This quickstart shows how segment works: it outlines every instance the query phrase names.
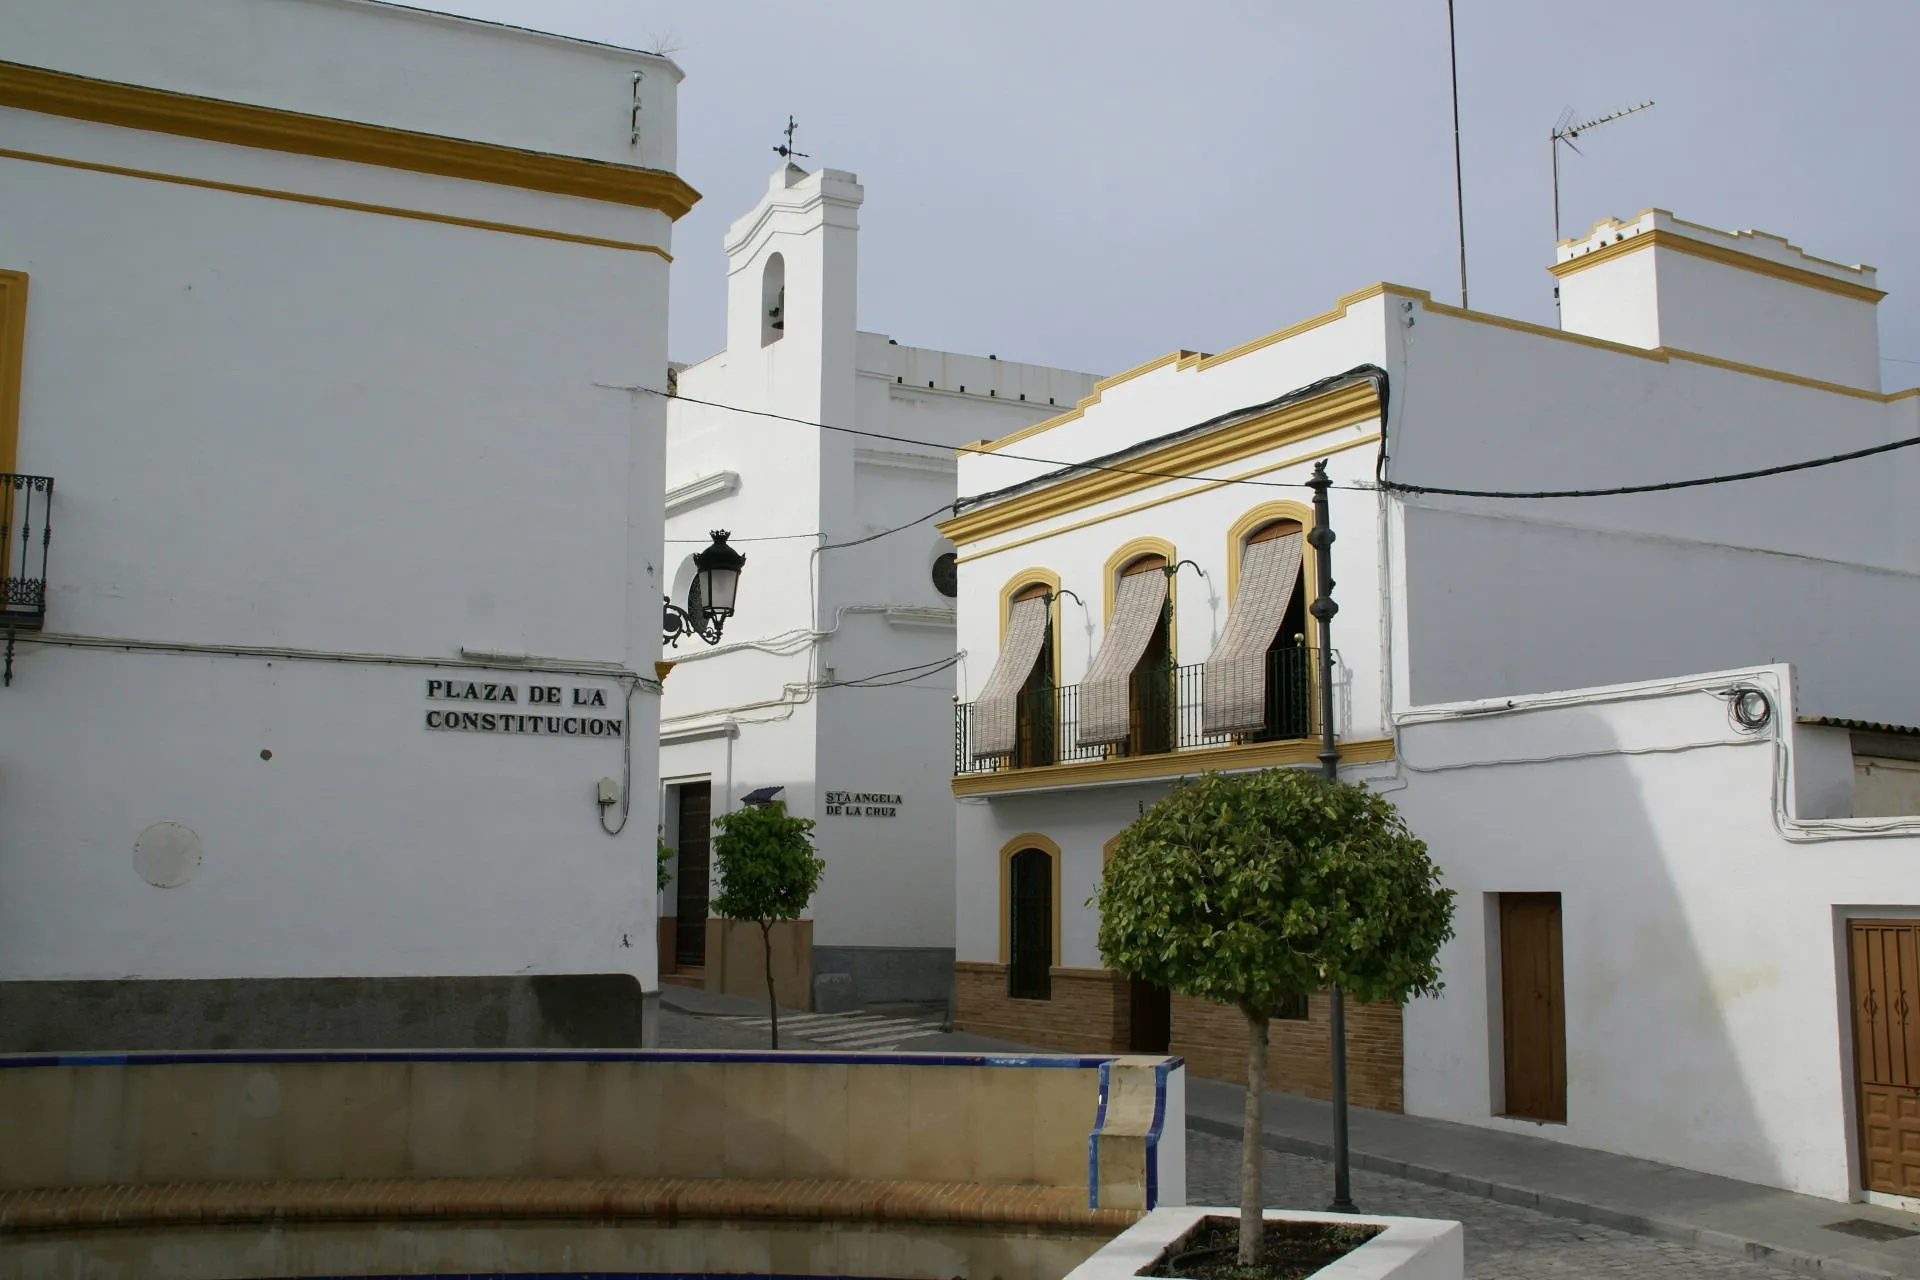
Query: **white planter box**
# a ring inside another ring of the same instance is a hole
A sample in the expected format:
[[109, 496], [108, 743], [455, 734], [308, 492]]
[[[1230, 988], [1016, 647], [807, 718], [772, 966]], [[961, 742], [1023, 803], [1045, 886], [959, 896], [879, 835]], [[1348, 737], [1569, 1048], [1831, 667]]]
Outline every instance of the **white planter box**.
[[[1315, 1280], [1464, 1280], [1463, 1228], [1458, 1222], [1414, 1218], [1332, 1214], [1270, 1209], [1263, 1212], [1267, 1221], [1323, 1222], [1332, 1225], [1379, 1225], [1385, 1229], [1361, 1246], [1315, 1273]], [[1206, 1216], [1238, 1217], [1238, 1208], [1175, 1206], [1155, 1209], [1068, 1274], [1067, 1280], [1129, 1280], [1152, 1264], [1172, 1244]]]

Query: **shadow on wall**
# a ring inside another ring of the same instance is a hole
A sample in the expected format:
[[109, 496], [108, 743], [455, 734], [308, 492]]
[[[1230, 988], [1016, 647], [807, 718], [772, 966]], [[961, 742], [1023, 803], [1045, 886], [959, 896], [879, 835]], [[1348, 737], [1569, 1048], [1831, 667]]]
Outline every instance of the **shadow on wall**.
[[[1810, 1123], [1844, 1126], [1841, 1115], [1809, 1117], [1808, 1097], [1781, 1090], [1793, 1071], [1759, 1074], [1770, 1062], [1769, 1043], [1834, 1035], [1831, 1005], [1809, 1010], [1782, 979], [1781, 931], [1814, 926], [1812, 915], [1771, 898], [1755, 854], [1777, 846], [1768, 809], [1773, 759], [1766, 743], [1528, 763], [1546, 755], [1605, 753], [1623, 747], [1613, 722], [1591, 710], [1571, 709], [1490, 720], [1407, 726], [1400, 761], [1410, 784], [1393, 798], [1458, 895], [1454, 939], [1442, 953], [1444, 996], [1408, 1006], [1406, 1108], [1413, 1113], [1485, 1125], [1493, 1116], [1537, 1123], [1540, 1136], [1777, 1186], [1793, 1185], [1781, 1153], [1805, 1148], [1796, 1134]], [[1661, 735], [1677, 743], [1702, 726], [1668, 724]]]

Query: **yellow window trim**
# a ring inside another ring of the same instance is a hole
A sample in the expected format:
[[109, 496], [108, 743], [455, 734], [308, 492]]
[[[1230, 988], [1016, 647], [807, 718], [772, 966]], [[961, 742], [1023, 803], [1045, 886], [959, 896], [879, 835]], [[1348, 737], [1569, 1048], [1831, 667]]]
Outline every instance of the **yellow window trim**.
[[957, 544], [971, 543], [1039, 521], [1168, 483], [1167, 474], [1190, 476], [1327, 433], [1371, 421], [1379, 416], [1378, 398], [1371, 382], [1359, 382], [1332, 390], [1238, 423], [1163, 447], [1115, 465], [1116, 469], [1083, 474], [944, 521], [937, 526], [943, 536]]
[[[1104, 608], [1103, 615], [1103, 640], [1105, 629], [1111, 626], [1119, 580], [1128, 565], [1144, 556], [1155, 555], [1163, 557], [1169, 569], [1180, 562], [1175, 544], [1163, 538], [1148, 536], [1133, 539], [1119, 547], [1108, 557], [1103, 568]], [[1177, 575], [1169, 575], [1167, 586], [1167, 598], [1175, 625], [1169, 627], [1168, 644], [1169, 661], [1177, 663]]]
[[1836, 294], [1853, 300], [1876, 304], [1886, 296], [1884, 291], [1859, 283], [1837, 279], [1815, 272], [1656, 228], [1639, 232], [1548, 268], [1552, 275], [1563, 278], [1641, 250], [1664, 249], [1799, 285]]
[[[990, 796], [998, 793], [1067, 788], [1188, 777], [1209, 771], [1233, 771], [1315, 764], [1320, 747], [1318, 738], [1229, 746], [1134, 757], [1120, 757], [953, 777], [951, 790], [956, 797]], [[1342, 764], [1378, 763], [1394, 759], [1392, 738], [1341, 740], [1338, 745]]]
[[0, 62], [0, 106], [129, 128], [253, 148], [370, 165], [658, 210], [677, 220], [701, 198], [683, 179], [669, 172], [472, 141], [101, 80], [9, 62]]
[[77, 160], [71, 158], [0, 148], [0, 158], [57, 166], [105, 174], [392, 217], [452, 225], [487, 231], [621, 250], [651, 253], [671, 263], [673, 257], [659, 246], [577, 234], [517, 224], [504, 223], [326, 197]]
[[1054, 683], [1060, 683], [1062, 676], [1061, 660], [1062, 652], [1059, 593], [1061, 589], [1061, 579], [1057, 573], [1049, 569], [1038, 567], [1029, 567], [1007, 579], [999, 594], [999, 643], [995, 656], [1005, 650], [1010, 611], [1015, 597], [1020, 591], [1037, 584], [1046, 586], [1053, 595], [1049, 619], [1052, 642], [1052, 668]]
[[1003, 846], [999, 854], [1000, 894], [999, 962], [1003, 967], [1011, 964], [1010, 906], [1011, 890], [1011, 861], [1016, 854], [1027, 849], [1035, 849], [1047, 854], [1050, 860], [1052, 905], [1050, 913], [1051, 939], [1051, 968], [1061, 967], [1061, 877], [1062, 853], [1057, 843], [1039, 833], [1027, 833], [1016, 837]]
[[[1228, 530], [1226, 551], [1227, 577], [1227, 602], [1230, 608], [1236, 596], [1247, 539], [1261, 528], [1278, 520], [1293, 520], [1301, 524], [1303, 535], [1314, 527], [1314, 516], [1311, 506], [1283, 499], [1264, 503], [1246, 512]], [[1308, 585], [1310, 595], [1317, 581], [1316, 552], [1303, 538], [1301, 569], [1302, 580]]]
[[[20, 408], [23, 381], [24, 345], [29, 277], [24, 272], [0, 271], [0, 473], [17, 473]], [[5, 530], [0, 530], [0, 545], [4, 545]]]

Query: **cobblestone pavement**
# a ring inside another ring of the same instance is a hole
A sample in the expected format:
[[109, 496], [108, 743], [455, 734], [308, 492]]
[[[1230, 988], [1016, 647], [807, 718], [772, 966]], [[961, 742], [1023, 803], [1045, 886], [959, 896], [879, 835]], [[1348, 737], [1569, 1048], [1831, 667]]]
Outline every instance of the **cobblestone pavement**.
[[[1476, 1280], [1581, 1280], [1641, 1276], [1650, 1280], [1702, 1276], [1736, 1280], [1781, 1280], [1797, 1273], [1735, 1256], [1628, 1234], [1474, 1196], [1361, 1170], [1353, 1174], [1353, 1199], [1364, 1212], [1458, 1220], [1464, 1224], [1467, 1276]], [[1239, 1197], [1239, 1143], [1188, 1130], [1188, 1201], [1198, 1204], [1237, 1205]], [[1331, 1198], [1331, 1166], [1314, 1158], [1266, 1151], [1263, 1166], [1263, 1197], [1269, 1207], [1319, 1209]]]

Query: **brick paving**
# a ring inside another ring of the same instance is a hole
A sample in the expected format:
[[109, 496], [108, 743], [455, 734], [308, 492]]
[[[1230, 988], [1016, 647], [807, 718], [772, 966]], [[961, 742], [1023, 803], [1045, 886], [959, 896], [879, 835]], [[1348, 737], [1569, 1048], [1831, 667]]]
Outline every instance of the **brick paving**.
[[[1363, 1212], [1457, 1220], [1464, 1223], [1467, 1275], [1474, 1280], [1581, 1280], [1626, 1277], [1662, 1280], [1704, 1276], [1735, 1280], [1775, 1280], [1805, 1274], [1730, 1255], [1647, 1238], [1364, 1170], [1353, 1173], [1353, 1198]], [[1188, 1134], [1188, 1201], [1198, 1204], [1237, 1205], [1239, 1197], [1240, 1144], [1189, 1129]], [[1331, 1166], [1310, 1157], [1266, 1151], [1263, 1166], [1263, 1197], [1269, 1208], [1322, 1209], [1331, 1197]]]

